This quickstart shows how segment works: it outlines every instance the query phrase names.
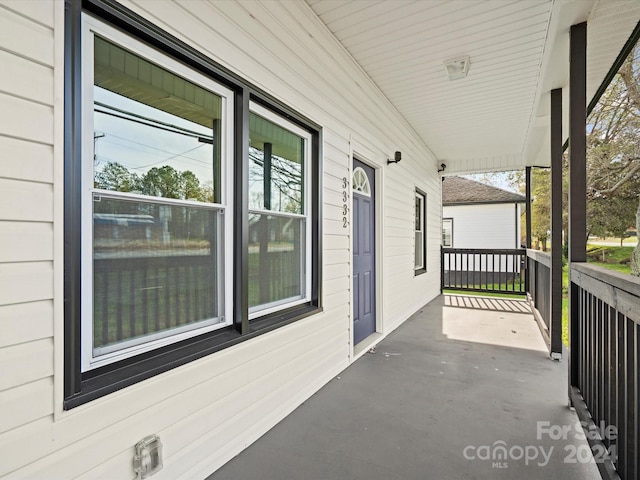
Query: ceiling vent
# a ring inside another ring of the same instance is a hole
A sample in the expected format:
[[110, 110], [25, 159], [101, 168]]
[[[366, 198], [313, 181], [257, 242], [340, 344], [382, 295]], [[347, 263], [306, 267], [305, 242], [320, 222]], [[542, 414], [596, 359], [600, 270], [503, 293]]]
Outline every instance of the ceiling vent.
[[470, 64], [470, 60], [469, 56], [466, 56], [444, 62], [444, 65], [450, 80], [454, 80], [463, 78], [467, 76]]

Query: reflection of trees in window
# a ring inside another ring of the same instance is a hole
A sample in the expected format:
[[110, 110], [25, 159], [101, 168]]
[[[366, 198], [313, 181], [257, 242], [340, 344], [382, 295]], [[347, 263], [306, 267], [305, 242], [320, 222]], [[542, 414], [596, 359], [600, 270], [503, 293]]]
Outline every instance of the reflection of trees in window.
[[202, 185], [194, 173], [188, 170], [178, 171], [170, 166], [154, 167], [141, 176], [131, 171], [117, 162], [109, 162], [102, 170], [96, 173], [94, 183], [95, 188], [112, 191], [138, 193], [145, 195], [167, 198], [198, 201], [212, 203], [213, 199], [213, 189], [210, 183]]
[[265, 199], [265, 189], [263, 185], [265, 181], [265, 173], [270, 179], [270, 186], [267, 190], [270, 195], [269, 210], [293, 213], [302, 213], [302, 168], [300, 164], [275, 155], [270, 156], [270, 168], [265, 169], [264, 152], [251, 146], [249, 152], [250, 165], [249, 174], [249, 186], [252, 193], [251, 206], [255, 208], [266, 208]]
[[[139, 175], [114, 162], [110, 162], [101, 171], [96, 173], [94, 184], [95, 188], [112, 191], [135, 193], [151, 196], [185, 200], [192, 200], [211, 203], [213, 199], [213, 188], [209, 185], [201, 185], [197, 177], [189, 170], [178, 172], [172, 166], [154, 167], [143, 175]], [[169, 207], [148, 202], [128, 201], [124, 199], [120, 201], [94, 201], [94, 213], [98, 215], [97, 219], [105, 222], [105, 215], [113, 217], [114, 222], [118, 220], [117, 215], [138, 216], [148, 216], [153, 219], [153, 226], [147, 226], [146, 240], [162, 239], [169, 230], [174, 238], [191, 239], [208, 239], [208, 234], [201, 220], [194, 222], [192, 209], [185, 207]]]

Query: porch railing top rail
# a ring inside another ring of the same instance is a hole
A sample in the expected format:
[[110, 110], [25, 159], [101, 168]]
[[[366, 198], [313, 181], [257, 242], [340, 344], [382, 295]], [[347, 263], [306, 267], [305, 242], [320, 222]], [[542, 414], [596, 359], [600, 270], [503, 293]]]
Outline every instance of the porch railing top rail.
[[[599, 266], [586, 263], [572, 263], [571, 268], [572, 274], [578, 272], [589, 276], [599, 281], [613, 286], [619, 289], [640, 297], [640, 277], [637, 277]], [[570, 277], [577, 284], [579, 284], [579, 277]]]
[[570, 277], [572, 282], [588, 291], [592, 293], [612, 307], [616, 309], [635, 322], [640, 324], [640, 310], [638, 306], [640, 295], [640, 278], [585, 263], [572, 263], [570, 270]]
[[442, 253], [451, 253], [474, 254], [496, 254], [494, 255], [503, 254], [503, 255], [510, 254], [518, 254], [522, 255], [526, 254], [526, 249], [496, 249], [486, 248], [482, 249], [468, 248], [458, 248], [442, 247]]
[[538, 250], [528, 249], [526, 251], [527, 256], [548, 267], [551, 268], [551, 254], [547, 252], [543, 252]]

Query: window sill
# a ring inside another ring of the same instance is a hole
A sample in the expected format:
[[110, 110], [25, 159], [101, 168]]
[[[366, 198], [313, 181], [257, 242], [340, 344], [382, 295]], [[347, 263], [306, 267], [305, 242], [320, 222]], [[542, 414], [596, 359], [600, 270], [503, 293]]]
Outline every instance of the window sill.
[[142, 354], [123, 361], [84, 373], [80, 392], [64, 400], [64, 409], [69, 410], [185, 364], [230, 347], [260, 335], [321, 312], [322, 308], [307, 303], [251, 321], [249, 333], [242, 335], [230, 327]]

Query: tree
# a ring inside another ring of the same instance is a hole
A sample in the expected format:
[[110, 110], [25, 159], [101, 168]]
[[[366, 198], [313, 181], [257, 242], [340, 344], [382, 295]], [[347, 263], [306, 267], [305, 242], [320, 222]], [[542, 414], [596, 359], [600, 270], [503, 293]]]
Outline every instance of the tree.
[[140, 178], [134, 173], [130, 172], [127, 168], [116, 162], [108, 162], [103, 169], [95, 174], [94, 184], [96, 188], [107, 190], [123, 192], [132, 192], [140, 189]]
[[[618, 223], [628, 223], [624, 230], [633, 224], [633, 210], [636, 205], [636, 227], [640, 229], [640, 207], [638, 195], [640, 191], [640, 150], [638, 143], [640, 136], [640, 45], [636, 45], [590, 115], [588, 125], [589, 131], [587, 147], [588, 165], [588, 203], [593, 211], [598, 211], [598, 205], [603, 206], [605, 201], [610, 204], [599, 216], [598, 222], [603, 223], [606, 230], [610, 231], [623, 229]], [[632, 275], [640, 276], [640, 242], [634, 250], [631, 260]]]
[[546, 252], [547, 249], [548, 233], [551, 227], [550, 222], [551, 209], [550, 174], [550, 170], [536, 168], [532, 170], [532, 181], [531, 228], [532, 236], [536, 238], [542, 244], [541, 249]]
[[194, 173], [188, 170], [180, 173], [179, 176], [179, 198], [190, 200], [203, 201], [209, 201], [206, 197], [206, 193], [200, 186], [200, 182]]
[[147, 172], [143, 177], [141, 183], [141, 187], [142, 193], [146, 195], [177, 199], [181, 198], [181, 185], [180, 174], [172, 167], [168, 165], [160, 167], [154, 167]]
[[621, 247], [626, 232], [635, 220], [636, 212], [635, 202], [631, 202], [627, 199], [618, 197], [606, 198], [601, 197], [589, 201], [587, 205], [587, 211], [588, 231], [592, 234], [601, 237], [612, 237], [619, 238]]

